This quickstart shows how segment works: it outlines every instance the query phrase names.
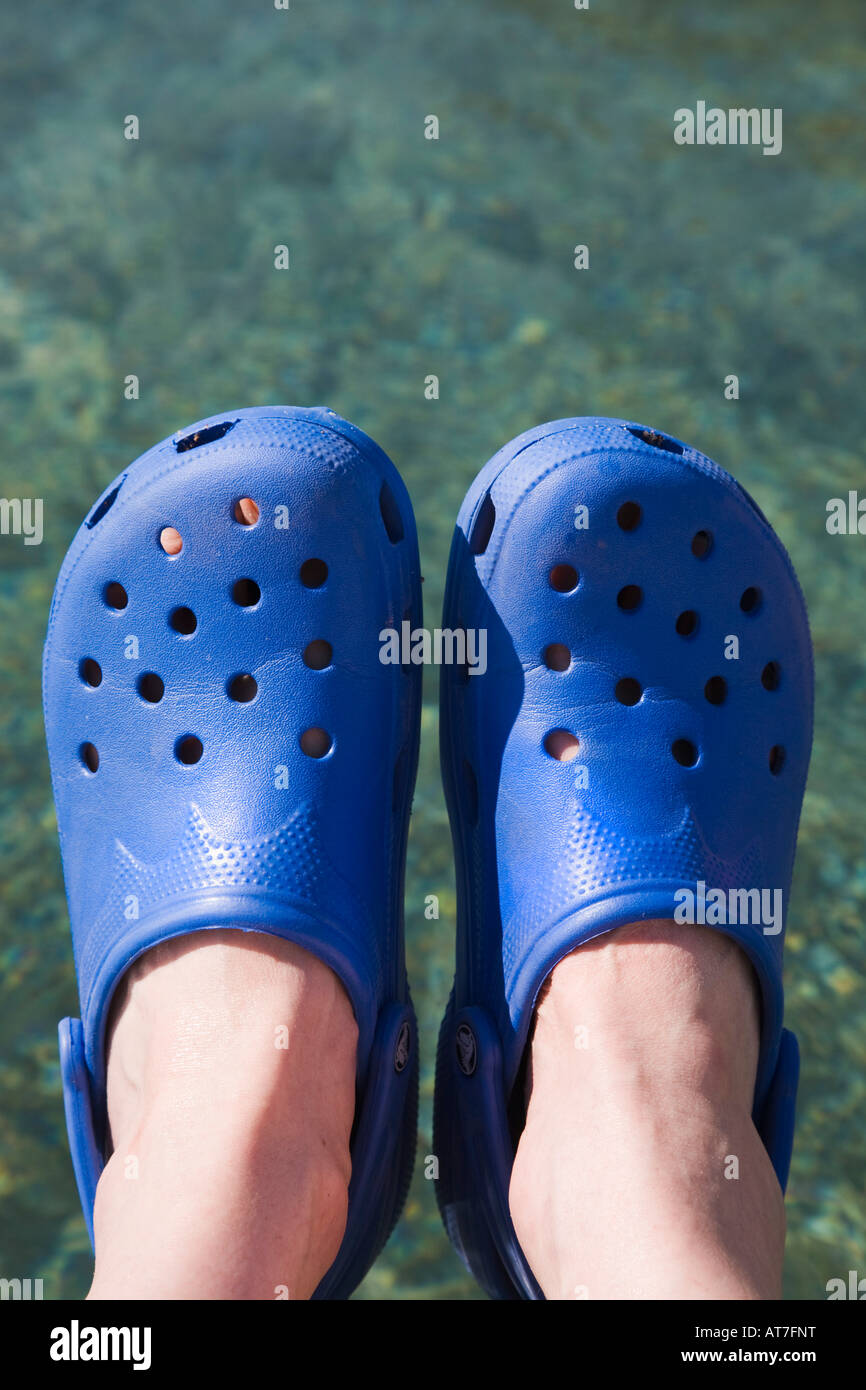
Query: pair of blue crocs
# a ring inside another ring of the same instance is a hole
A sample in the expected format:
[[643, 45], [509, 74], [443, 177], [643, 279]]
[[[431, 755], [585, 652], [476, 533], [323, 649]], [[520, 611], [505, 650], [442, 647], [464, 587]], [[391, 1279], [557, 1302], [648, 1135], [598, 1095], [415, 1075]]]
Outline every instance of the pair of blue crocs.
[[[389, 1236], [406, 1196], [415, 1154], [419, 1046], [404, 962], [402, 902], [406, 841], [419, 744], [421, 667], [381, 661], [381, 631], [422, 624], [419, 559], [412, 505], [393, 464], [365, 434], [329, 410], [264, 407], [209, 418], [147, 451], [99, 499], [67, 552], [52, 604], [44, 661], [45, 715], [82, 1014], [59, 1026], [66, 1126], [87, 1224], [107, 1149], [105, 1029], [113, 994], [129, 963], [156, 943], [191, 931], [233, 928], [282, 936], [319, 955], [343, 981], [358, 1021], [357, 1097], [348, 1221], [341, 1250], [315, 1297], [344, 1298], [357, 1286]], [[723, 469], [681, 442], [629, 421], [577, 417], [538, 427], [505, 446], [478, 475], [457, 518], [442, 627], [486, 634], [486, 668], [441, 667], [441, 758], [458, 870], [457, 970], [438, 1048], [435, 1117], [439, 1202], [450, 1237], [470, 1270], [494, 1298], [541, 1298], [507, 1210], [510, 1173], [521, 1122], [518, 1081], [538, 990], [556, 963], [581, 943], [628, 922], [675, 916], [690, 888], [698, 905], [788, 893], [811, 740], [813, 664], [804, 602], [788, 556], [756, 504]], [[738, 941], [752, 962], [761, 990], [763, 1028], [753, 1116], [784, 1188], [790, 1159], [798, 1067], [796, 1039], [782, 1027], [782, 920], [727, 911], [705, 919]]]

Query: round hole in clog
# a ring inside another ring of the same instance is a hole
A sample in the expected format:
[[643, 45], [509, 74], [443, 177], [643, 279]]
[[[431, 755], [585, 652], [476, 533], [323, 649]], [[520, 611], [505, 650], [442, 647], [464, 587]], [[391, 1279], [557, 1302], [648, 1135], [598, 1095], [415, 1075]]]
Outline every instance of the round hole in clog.
[[108, 607], [118, 611], [125, 609], [128, 603], [128, 596], [126, 591], [122, 585], [115, 581], [107, 583], [103, 592], [104, 601]]
[[635, 425], [625, 426], [630, 433], [652, 447], [667, 452], [679, 455], [684, 453], [683, 446], [668, 436], [649, 428]]
[[260, 509], [258, 505], [252, 498], [242, 497], [235, 500], [233, 507], [234, 519], [241, 525], [248, 528], [255, 526], [260, 517]]
[[692, 741], [681, 737], [673, 742], [671, 749], [674, 759], [680, 765], [684, 767], [692, 767], [698, 762], [698, 749]]
[[404, 528], [398, 505], [387, 482], [383, 481], [379, 496], [379, 502], [380, 512], [390, 544], [396, 544], [404, 538]]
[[299, 741], [302, 752], [307, 756], [316, 759], [322, 758], [328, 754], [333, 745], [333, 740], [326, 730], [319, 727], [310, 727], [301, 733]]
[[693, 610], [685, 610], [677, 616], [675, 627], [677, 633], [684, 638], [688, 638], [694, 636], [697, 631], [699, 624], [699, 616], [697, 612]]
[[92, 688], [96, 688], [102, 683], [102, 671], [98, 663], [92, 658], [87, 657], [81, 660], [79, 667], [79, 673], [82, 680], [86, 685]]
[[156, 704], [162, 700], [165, 687], [162, 679], [157, 673], [149, 672], [141, 675], [136, 686], [141, 697], [149, 703]]
[[616, 683], [615, 692], [616, 699], [625, 706], [634, 706], [640, 701], [643, 692], [640, 684], [635, 678], [623, 677]]
[[577, 570], [571, 565], [566, 563], [561, 563], [552, 567], [548, 577], [550, 586], [556, 591], [562, 593], [569, 593], [574, 591], [578, 585], [579, 577]]
[[631, 584], [623, 587], [619, 592], [617, 596], [617, 603], [619, 608], [624, 611], [634, 611], [639, 607], [643, 600], [643, 592], [639, 585]]
[[642, 507], [634, 501], [627, 501], [621, 505], [617, 512], [617, 522], [621, 529], [627, 532], [635, 530], [642, 520]]
[[321, 587], [325, 582], [328, 576], [328, 566], [323, 560], [316, 558], [310, 558], [301, 565], [299, 575], [302, 584], [306, 587], [312, 589]]
[[691, 543], [691, 550], [693, 555], [697, 558], [704, 559], [710, 554], [713, 544], [713, 538], [711, 533], [707, 530], [701, 529], [694, 536]]
[[246, 608], [250, 608], [257, 605], [261, 597], [261, 591], [259, 585], [254, 581], [248, 578], [244, 578], [236, 581], [232, 589], [232, 598], [237, 605]]
[[713, 676], [707, 680], [704, 689], [705, 697], [709, 703], [716, 705], [720, 705], [725, 701], [727, 694], [727, 683], [724, 677], [718, 676]]
[[742, 612], [751, 615], [757, 613], [761, 603], [762, 598], [762, 594], [760, 589], [754, 586], [750, 586], [744, 590], [740, 598], [739, 605]]
[[169, 617], [169, 623], [173, 630], [183, 636], [192, 635], [197, 629], [197, 617], [189, 607], [182, 606], [173, 610]]
[[784, 747], [780, 745], [775, 745], [770, 749], [769, 760], [769, 768], [772, 775], [777, 776], [782, 770], [785, 760], [786, 755]]
[[545, 736], [543, 744], [545, 750], [551, 758], [558, 761], [567, 762], [573, 760], [577, 755], [579, 748], [579, 739], [569, 731], [561, 728], [552, 730]]
[[774, 660], [768, 663], [764, 668], [761, 675], [761, 682], [764, 689], [768, 691], [775, 691], [779, 686], [781, 679], [781, 669], [780, 664]]
[[96, 773], [99, 767], [100, 761], [99, 754], [95, 746], [90, 742], [84, 742], [79, 749], [79, 756], [84, 767], [91, 773]]
[[303, 653], [304, 664], [309, 668], [315, 670], [323, 670], [331, 664], [333, 653], [332, 645], [324, 639], [315, 639], [308, 644]]
[[543, 655], [544, 663], [548, 669], [558, 672], [564, 672], [570, 667], [572, 659], [570, 649], [563, 643], [551, 643], [545, 649]]
[[168, 555], [173, 557], [179, 554], [183, 547], [183, 540], [179, 532], [175, 527], [163, 527], [159, 536], [159, 543], [163, 551]]
[[203, 755], [203, 745], [200, 739], [194, 735], [187, 735], [178, 739], [175, 745], [175, 754], [179, 762], [185, 765], [195, 765]]
[[241, 673], [234, 676], [228, 683], [227, 690], [229, 697], [234, 701], [240, 703], [248, 703], [254, 699], [258, 690], [258, 686], [254, 677], [248, 673]]
[[484, 554], [487, 548], [494, 529], [496, 518], [496, 509], [491, 494], [487, 492], [478, 510], [469, 535], [469, 547], [472, 554], [478, 556]]

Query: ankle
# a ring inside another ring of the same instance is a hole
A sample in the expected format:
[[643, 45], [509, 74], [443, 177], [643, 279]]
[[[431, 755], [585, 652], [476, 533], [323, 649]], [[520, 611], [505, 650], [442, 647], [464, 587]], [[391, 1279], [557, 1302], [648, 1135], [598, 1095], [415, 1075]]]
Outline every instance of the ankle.
[[[272, 1298], [284, 1287], [292, 1298], [309, 1296], [336, 1256], [345, 1230], [351, 1169], [350, 1140], [354, 1112], [357, 1028], [348, 998], [336, 976], [318, 960], [286, 941], [232, 932], [213, 932], [166, 943], [132, 966], [113, 1011], [108, 1068], [108, 1107], [114, 1149], [98, 1186], [94, 1212], [98, 1271], [91, 1294], [149, 1298], [198, 1297]], [[132, 1247], [142, 1253], [132, 1268], [123, 1256]]]
[[600, 1098], [615, 1098], [620, 1089], [648, 1100], [657, 1095], [669, 1099], [681, 1090], [712, 1105], [751, 1113], [759, 1044], [759, 1011], [756, 982], [749, 962], [734, 941], [708, 929], [654, 921], [620, 928], [572, 952], [555, 967], [539, 998], [532, 1042], [530, 1076], [533, 1094], [551, 1086], [561, 1093], [563, 1086], [594, 1089]]
[[294, 944], [262, 935], [221, 931], [200, 933], [164, 943], [132, 965], [111, 1012], [107, 1077], [110, 1129], [116, 1141], [139, 1130], [154, 1116], [177, 1112], [217, 1130], [241, 1116], [252, 1125], [258, 1113], [305, 1115], [309, 1129], [331, 1128], [334, 1141], [351, 1127], [354, 1104], [357, 1026], [343, 985], [326, 965]]
[[574, 952], [556, 967], [541, 997], [531, 1047], [527, 1115], [513, 1167], [509, 1199], [516, 1232], [544, 1291], [551, 1297], [776, 1297], [784, 1230], [781, 1191], [751, 1118], [759, 1039], [759, 1011], [752, 969], [736, 944], [708, 930], [653, 922], [622, 928]]

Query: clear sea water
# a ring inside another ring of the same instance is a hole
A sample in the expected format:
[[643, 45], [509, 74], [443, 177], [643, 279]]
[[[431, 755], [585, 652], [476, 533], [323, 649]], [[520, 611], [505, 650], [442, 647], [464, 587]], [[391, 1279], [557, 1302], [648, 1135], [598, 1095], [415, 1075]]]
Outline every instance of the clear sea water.
[[[826, 534], [825, 502], [866, 484], [862, 461], [863, 232], [866, 196], [862, 101], [866, 13], [857, 0], [667, 0], [595, 0], [581, 13], [567, 0], [292, 1], [289, 11], [213, 0], [188, 5], [82, 0], [54, 11], [5, 7], [0, 31], [0, 495], [45, 499], [44, 544], [0, 536], [0, 747], [0, 1276], [44, 1277], [46, 1297], [82, 1296], [91, 1264], [66, 1149], [54, 1042], [57, 1018], [78, 1011], [39, 701], [40, 651], [54, 576], [76, 525], [106, 482], [150, 443], [208, 413], [263, 403], [327, 404], [360, 424], [386, 447], [407, 480], [419, 520], [428, 624], [436, 624], [452, 523], [469, 480], [500, 443], [536, 422], [569, 414], [626, 415], [691, 441], [737, 474], [777, 527], [803, 579], [815, 637], [818, 697], [815, 751], [804, 811], [787, 955], [787, 1019], [800, 1036], [804, 1067], [788, 1211], [787, 1297], [822, 1299], [827, 1279], [866, 1267], [866, 1006], [864, 992], [866, 882], [864, 596], [866, 537]], [[409, 962], [424, 1041], [419, 1161], [429, 1151], [434, 1038], [451, 981], [454, 890], [449, 836], [436, 762], [436, 679], [428, 679], [409, 863], [407, 913]], [[422, 1162], [394, 1239], [356, 1296], [395, 1299], [480, 1297], [446, 1241]], [[673, 111], [697, 104], [783, 108], [783, 152], [674, 145]], [[291, 271], [273, 271], [275, 244], [290, 246]], [[424, 920], [425, 894], [440, 895], [440, 921]], [[573, 269], [575, 245], [590, 246], [589, 270]], [[140, 140], [122, 138], [128, 114], [140, 117]], [[725, 400], [724, 378], [739, 376], [740, 400]], [[424, 140], [425, 117], [439, 117], [440, 140]], [[127, 375], [139, 376], [140, 399], [123, 399]], [[439, 376], [439, 400], [425, 400], [425, 377]]]

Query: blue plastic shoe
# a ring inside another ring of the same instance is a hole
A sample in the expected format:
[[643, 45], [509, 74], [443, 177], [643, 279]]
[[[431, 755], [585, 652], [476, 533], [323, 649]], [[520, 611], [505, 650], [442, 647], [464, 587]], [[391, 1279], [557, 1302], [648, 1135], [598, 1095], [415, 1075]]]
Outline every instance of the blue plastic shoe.
[[[385, 665], [379, 659], [381, 628], [421, 622], [420, 572], [414, 518], [406, 489], [389, 459], [367, 436], [329, 410], [276, 407], [242, 410], [205, 420], [150, 449], [107, 489], [79, 531], [65, 559], [55, 591], [44, 655], [44, 710], [81, 1001], [81, 1017], [60, 1024], [60, 1047], [68, 1133], [82, 1205], [91, 1232], [95, 1188], [106, 1157], [105, 1028], [114, 991], [129, 963], [157, 942], [202, 929], [237, 928], [291, 939], [327, 962], [346, 986], [360, 1030], [348, 1224], [341, 1250], [315, 1297], [348, 1297], [385, 1243], [404, 1201], [415, 1152], [418, 1044], [404, 965], [402, 895], [406, 840], [419, 738], [420, 668]], [[162, 546], [166, 527], [179, 532], [183, 549], [171, 556]]]
[[[798, 1068], [796, 1039], [782, 1027], [783, 925], [811, 743], [813, 678], [810, 639], [803, 597], [785, 550], [754, 501], [724, 470], [681, 442], [627, 421], [582, 417], [542, 425], [506, 445], [481, 472], [462, 505], [451, 554], [443, 626], [487, 630], [486, 673], [442, 666], [441, 759], [457, 860], [458, 926], [456, 982], [439, 1040], [434, 1148], [439, 1160], [438, 1195], [447, 1230], [468, 1267], [492, 1297], [537, 1299], [543, 1296], [515, 1237], [507, 1203], [511, 1168], [523, 1118], [521, 1071], [536, 996], [553, 966], [576, 946], [623, 924], [652, 918], [705, 921], [739, 941], [754, 966], [762, 995], [762, 1034], [753, 1116], [784, 1188], [790, 1160]], [[576, 758], [561, 762], [546, 752], [547, 735], [561, 729], [580, 740]], [[771, 890], [764, 898], [729, 896], [735, 890]]]

